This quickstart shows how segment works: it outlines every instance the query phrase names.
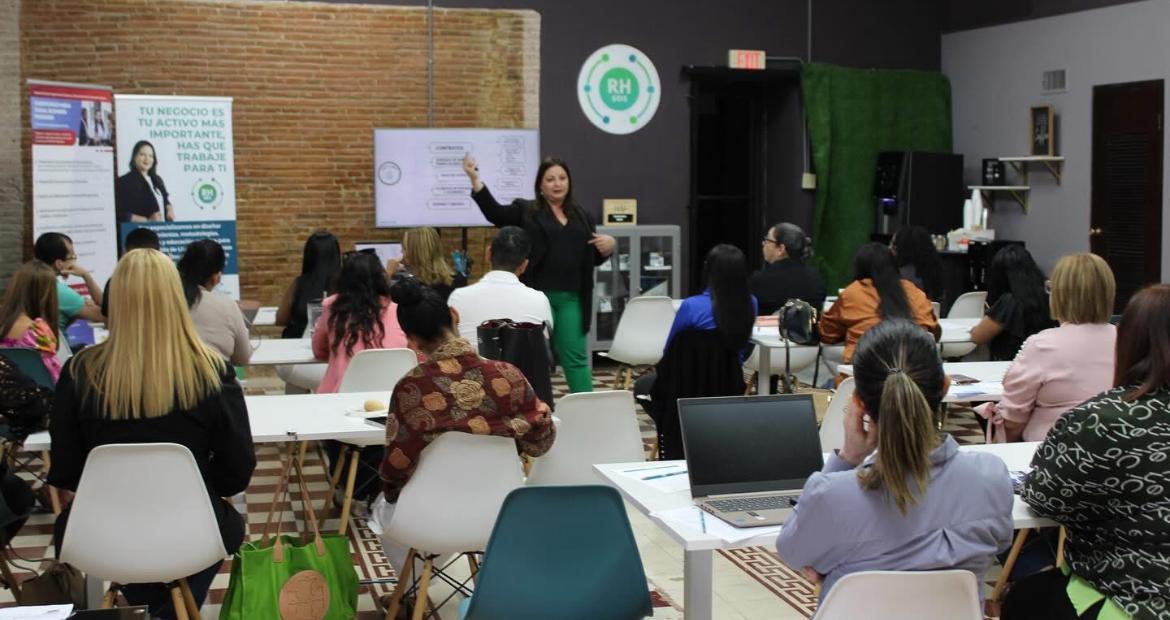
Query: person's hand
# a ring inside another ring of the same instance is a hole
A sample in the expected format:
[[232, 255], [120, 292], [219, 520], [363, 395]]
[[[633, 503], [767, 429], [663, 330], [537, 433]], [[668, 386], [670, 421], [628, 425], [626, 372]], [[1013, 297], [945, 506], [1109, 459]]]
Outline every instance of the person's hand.
[[805, 579], [816, 585], [820, 585], [823, 581], [824, 577], [811, 566], [806, 566], [801, 569], [801, 572]]
[[838, 454], [841, 459], [853, 466], [857, 466], [867, 457], [875, 451], [877, 443], [877, 428], [875, 424], [871, 424], [868, 430], [865, 428], [864, 411], [851, 402], [847, 405], [847, 412], [844, 422], [844, 445]]
[[601, 255], [606, 257], [610, 256], [613, 252], [616, 242], [612, 236], [608, 235], [594, 233], [592, 239], [588, 243], [594, 246]]
[[166, 221], [170, 222], [175, 220], [175, 216], [174, 209], [172, 205], [168, 204], [165, 210], [165, 217]]
[[60, 272], [64, 275], [73, 275], [84, 278], [89, 275], [89, 272], [74, 259], [67, 262]]
[[477, 163], [474, 157], [472, 157], [470, 153], [466, 153], [462, 161], [462, 166], [465, 173], [469, 179], [474, 180], [478, 178], [478, 172]]

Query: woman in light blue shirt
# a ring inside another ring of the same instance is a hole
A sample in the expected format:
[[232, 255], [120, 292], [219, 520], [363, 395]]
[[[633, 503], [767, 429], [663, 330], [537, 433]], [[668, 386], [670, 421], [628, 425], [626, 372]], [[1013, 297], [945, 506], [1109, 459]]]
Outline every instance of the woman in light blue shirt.
[[960, 452], [954, 438], [936, 431], [932, 417], [949, 385], [932, 336], [908, 320], [896, 319], [881, 322], [862, 336], [854, 356], [855, 393], [845, 423], [845, 445], [805, 485], [794, 515], [785, 524], [776, 542], [783, 561], [823, 585], [822, 594], [827, 593], [840, 577], [855, 572], [873, 570], [938, 570], [959, 568], [972, 571], [980, 581], [996, 553], [1011, 544], [1013, 491], [1008, 471], [1000, 458], [984, 453]]

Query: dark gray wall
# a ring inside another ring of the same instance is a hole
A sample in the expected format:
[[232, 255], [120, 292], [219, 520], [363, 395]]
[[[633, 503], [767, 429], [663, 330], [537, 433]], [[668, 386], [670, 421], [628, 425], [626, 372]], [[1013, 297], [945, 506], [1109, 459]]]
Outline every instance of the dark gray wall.
[[[541, 14], [541, 66], [540, 119], [542, 152], [563, 156], [572, 167], [576, 195], [584, 207], [599, 212], [603, 197], [633, 197], [639, 200], [639, 223], [675, 224], [686, 227], [690, 180], [688, 84], [680, 72], [685, 65], [725, 66], [728, 48], [764, 49], [771, 56], [806, 56], [808, 0], [660, 0], [571, 2], [564, 0], [448, 0], [437, 5], [448, 8], [533, 9]], [[945, 4], [920, 0], [813, 0], [813, 61], [860, 67], [938, 69], [940, 65], [940, 30], [946, 11]], [[596, 49], [609, 43], [625, 43], [643, 50], [656, 65], [663, 84], [662, 100], [655, 118], [644, 129], [627, 136], [610, 136], [593, 127], [578, 108], [575, 86], [582, 61]], [[813, 194], [799, 191], [799, 169], [793, 178], [784, 180], [787, 191], [769, 182], [769, 198], [786, 204], [769, 204], [768, 219], [809, 220]], [[770, 169], [791, 171], [801, 156], [795, 140]], [[787, 110], [777, 122], [784, 131], [800, 133], [800, 112]], [[425, 6], [425, 1], [366, 1], [371, 3]]]
[[1139, 1], [1137, 0], [977, 0], [949, 0], [945, 26], [945, 31], [952, 32], [1070, 13]]

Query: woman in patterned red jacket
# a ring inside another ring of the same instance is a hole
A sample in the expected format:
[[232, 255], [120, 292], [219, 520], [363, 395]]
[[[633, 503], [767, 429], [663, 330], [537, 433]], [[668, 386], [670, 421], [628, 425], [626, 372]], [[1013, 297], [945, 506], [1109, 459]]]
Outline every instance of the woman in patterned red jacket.
[[[379, 534], [390, 521], [398, 495], [416, 469], [420, 453], [443, 431], [514, 437], [521, 454], [535, 457], [544, 454], [553, 444], [555, 431], [548, 406], [539, 399], [522, 373], [511, 364], [481, 358], [471, 344], [457, 335], [457, 315], [435, 291], [409, 277], [399, 280], [391, 289], [391, 297], [397, 305], [397, 317], [411, 348], [425, 355], [427, 359], [398, 382], [393, 392], [387, 424], [386, 449], [381, 468], [385, 496], [377, 500], [372, 510], [371, 527]], [[402, 568], [408, 549], [382, 534], [386, 554], [396, 571]]]

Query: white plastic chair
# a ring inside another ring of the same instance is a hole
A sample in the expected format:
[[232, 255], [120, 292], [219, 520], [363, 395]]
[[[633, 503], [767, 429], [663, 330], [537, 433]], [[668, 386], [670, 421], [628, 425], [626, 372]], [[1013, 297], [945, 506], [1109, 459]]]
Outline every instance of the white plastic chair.
[[829, 452], [844, 447], [844, 429], [843, 424], [852, 402], [855, 386], [853, 377], [848, 377], [842, 381], [835, 391], [820, 425], [819, 433], [822, 451]]
[[932, 312], [936, 320], [941, 318], [941, 304], [933, 300], [931, 303], [932, 308]]
[[[961, 294], [948, 311], [947, 318], [981, 318], [984, 314], [987, 295], [986, 291], [975, 291]], [[962, 357], [974, 352], [978, 345], [972, 342], [967, 343], [956, 343], [942, 344], [940, 352], [943, 359], [949, 359]]]
[[[815, 346], [804, 346], [792, 344], [789, 350], [789, 373], [793, 375], [813, 366], [817, 361], [819, 349]], [[754, 346], [751, 353], [744, 363], [745, 374], [749, 375], [747, 392], [750, 394], [753, 390], [753, 383], [771, 379], [758, 376], [759, 368], [760, 345]], [[785, 372], [785, 350], [782, 346], [771, 348], [769, 361], [771, 374], [782, 376]]]
[[227, 555], [204, 482], [194, 458], [185, 446], [169, 443], [111, 444], [94, 448], [87, 458], [62, 543], [60, 559], [89, 574], [113, 582], [103, 602], [103, 608], [112, 606], [119, 584], [161, 582], [169, 584], [179, 618], [199, 616], [185, 578], [211, 566]]
[[855, 620], [859, 618], [870, 620], [977, 620], [984, 619], [977, 580], [974, 574], [965, 570], [939, 571], [869, 571], [850, 574], [841, 578], [826, 595], [815, 616], [816, 620]]
[[[482, 552], [486, 548], [498, 513], [508, 493], [523, 485], [523, 475], [515, 440], [509, 437], [476, 435], [459, 432], [444, 432], [422, 451], [416, 469], [400, 494], [390, 523], [385, 525], [385, 535], [410, 549], [385, 617], [394, 619], [403, 596], [412, 582], [411, 577], [415, 556], [424, 560], [418, 583], [414, 619], [421, 620], [427, 605], [427, 591], [433, 573], [435, 557], [451, 554]], [[473, 575], [476, 566], [472, 561]]]
[[327, 364], [323, 363], [313, 364], [278, 365], [274, 368], [278, 377], [285, 382], [285, 394], [307, 394], [315, 391], [323, 379], [327, 369]]
[[629, 389], [632, 383], [634, 367], [655, 365], [661, 359], [675, 314], [674, 302], [669, 297], [643, 296], [630, 299], [622, 314], [609, 351], [599, 353], [622, 364], [615, 378], [615, 389]]
[[[371, 349], [361, 351], [354, 355], [347, 367], [338, 389], [339, 393], [383, 391], [389, 396], [400, 379], [417, 366], [417, 355], [409, 349], [398, 348], [394, 349]], [[383, 445], [384, 439], [363, 442], [348, 441], [343, 443], [330, 479], [330, 489], [337, 488], [346, 458], [351, 457], [340, 517], [339, 534], [345, 535], [348, 525], [361, 449], [368, 446]], [[321, 514], [328, 514], [324, 509]]]
[[533, 460], [527, 481], [527, 485], [570, 484], [598, 484], [599, 480], [591, 465], [598, 463], [640, 462], [646, 457], [636, 415], [633, 393], [625, 390], [570, 394], [557, 401], [556, 441], [547, 453]]

